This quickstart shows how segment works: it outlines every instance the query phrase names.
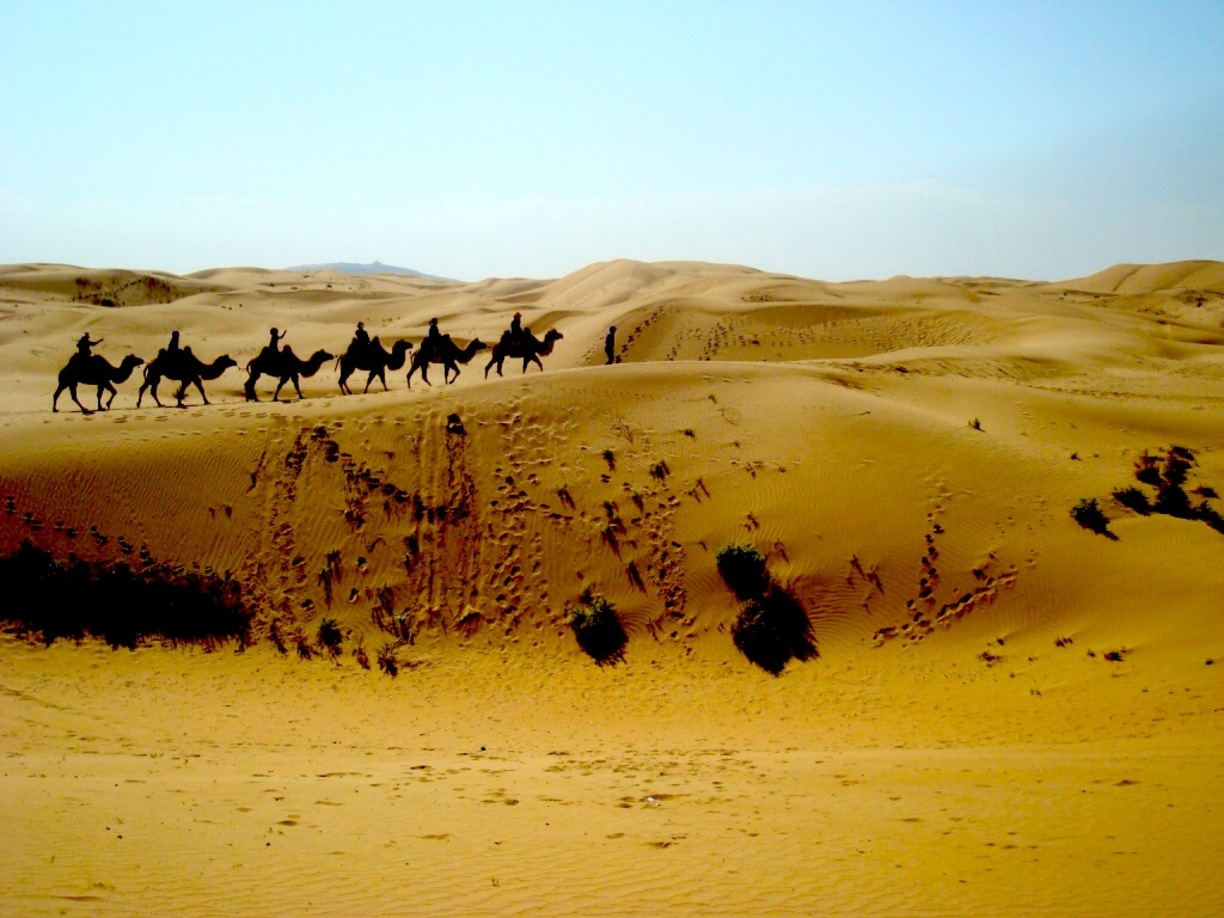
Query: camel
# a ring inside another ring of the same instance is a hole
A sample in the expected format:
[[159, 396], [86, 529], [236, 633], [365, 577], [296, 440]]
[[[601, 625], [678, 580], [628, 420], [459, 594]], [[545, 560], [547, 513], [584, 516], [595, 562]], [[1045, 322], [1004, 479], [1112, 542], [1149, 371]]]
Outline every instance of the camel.
[[502, 373], [502, 364], [506, 358], [523, 358], [523, 374], [527, 371], [529, 364], [533, 362], [543, 370], [539, 357], [551, 355], [556, 341], [564, 337], [557, 329], [550, 329], [545, 335], [543, 341], [539, 340], [528, 329], [521, 332], [519, 340], [515, 341], [512, 335], [508, 332], [504, 334], [498, 344], [493, 347], [490, 360], [485, 369], [485, 377], [487, 378], [489, 370], [495, 366], [500, 377]]
[[432, 363], [441, 363], [444, 367], [444, 382], [449, 385], [460, 375], [459, 364], [467, 365], [476, 354], [488, 346], [478, 339], [474, 339], [464, 348], [458, 348], [447, 334], [442, 337], [440, 345], [431, 344], [427, 338], [414, 354], [407, 377], [407, 382], [410, 389], [412, 375], [419, 370], [423, 381], [430, 385], [427, 374], [428, 365]]
[[158, 406], [162, 407], [158, 394], [158, 386], [162, 379], [170, 379], [181, 383], [176, 393], [177, 407], [182, 408], [188, 385], [194, 384], [198, 390], [204, 403], [210, 404], [201, 381], [217, 379], [228, 368], [237, 366], [236, 361], [228, 355], [223, 355], [207, 365], [194, 355], [189, 347], [175, 353], [162, 348], [155, 359], [144, 367], [144, 380], [138, 394], [137, 407], [140, 407], [144, 392], [149, 389]]
[[113, 384], [125, 382], [136, 367], [144, 363], [142, 358], [130, 354], [124, 357], [119, 367], [115, 367], [101, 355], [83, 355], [79, 353], [73, 355], [58, 376], [58, 385], [53, 398], [53, 412], [57, 411], [58, 398], [64, 389], [68, 388], [72, 399], [85, 414], [93, 413], [78, 400], [77, 388], [80, 384], [97, 386], [98, 410], [104, 410], [102, 403], [102, 394], [105, 389], [111, 393], [105, 408], [109, 409], [117, 392]]
[[281, 389], [287, 382], [292, 382], [299, 399], [303, 398], [299, 383], [299, 377], [310, 377], [317, 373], [323, 364], [334, 359], [334, 355], [322, 349], [317, 350], [308, 360], [304, 361], [297, 357], [290, 346], [286, 346], [277, 351], [266, 348], [245, 366], [249, 376], [244, 385], [244, 390], [247, 401], [258, 401], [254, 386], [262, 374], [279, 379], [274, 394], [274, 400], [278, 400]]
[[369, 388], [376, 377], [384, 385], [384, 391], [388, 391], [385, 375], [386, 370], [398, 371], [405, 363], [407, 351], [413, 348], [413, 343], [403, 340], [395, 341], [389, 354], [384, 347], [379, 338], [375, 337], [372, 341], [363, 346], [355, 342], [351, 343], [347, 351], [337, 361], [340, 371], [339, 385], [342, 393], [351, 395], [351, 390], [346, 383], [349, 377], [355, 370], [366, 370], [369, 374], [364, 391], [368, 393]]

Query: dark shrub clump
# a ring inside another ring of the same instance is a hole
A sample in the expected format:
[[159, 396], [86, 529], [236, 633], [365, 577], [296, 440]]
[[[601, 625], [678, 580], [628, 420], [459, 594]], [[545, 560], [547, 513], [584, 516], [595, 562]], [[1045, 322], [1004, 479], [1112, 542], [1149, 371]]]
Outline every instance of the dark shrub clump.
[[158, 638], [175, 643], [198, 643], [210, 646], [235, 638], [244, 646], [249, 638], [251, 614], [244, 606], [239, 582], [210, 572], [187, 571], [166, 565], [155, 565], [137, 572], [124, 563], [87, 562], [72, 558], [63, 562], [26, 541], [11, 555], [0, 557], [0, 618], [19, 634], [35, 636], [48, 646], [60, 637], [81, 641], [87, 635], [101, 638], [113, 647], [133, 648], [144, 638]]
[[582, 650], [599, 663], [615, 662], [621, 658], [627, 641], [627, 636], [612, 604], [604, 597], [594, 595], [588, 587], [582, 594], [577, 602], [570, 605], [567, 610], [570, 617], [570, 625]]
[[1149, 515], [1153, 509], [1148, 497], [1138, 488], [1132, 486], [1114, 492], [1113, 497], [1119, 504], [1141, 515]]
[[318, 628], [317, 637], [319, 643], [333, 660], [341, 654], [343, 637], [337, 621], [330, 617], [325, 617], [321, 622]]
[[759, 597], [748, 599], [744, 604], [731, 630], [732, 638], [736, 646], [750, 661], [773, 675], [778, 675], [792, 658], [804, 661], [818, 656], [810, 623], [801, 604], [792, 593], [774, 585]]
[[740, 601], [761, 597], [770, 585], [770, 577], [763, 557], [755, 547], [732, 544], [721, 548], [716, 555], [717, 568], [724, 581]]
[[1089, 499], [1081, 499], [1070, 512], [1074, 520], [1082, 527], [1098, 534], [1112, 536], [1108, 529], [1109, 521], [1094, 497]]

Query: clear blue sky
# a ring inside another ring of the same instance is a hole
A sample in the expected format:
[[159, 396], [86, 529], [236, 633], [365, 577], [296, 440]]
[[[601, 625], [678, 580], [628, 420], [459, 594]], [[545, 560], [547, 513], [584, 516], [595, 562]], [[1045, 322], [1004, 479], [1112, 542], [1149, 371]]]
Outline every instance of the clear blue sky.
[[1117, 263], [1224, 257], [1224, 0], [941, 2], [433, 2], [81, 2], [0, 0], [0, 263], [47, 261], [185, 272], [217, 266], [377, 260], [462, 279], [502, 276], [552, 277], [613, 257], [731, 262], [830, 280], [940, 274], [988, 274], [1041, 279], [1073, 278]]

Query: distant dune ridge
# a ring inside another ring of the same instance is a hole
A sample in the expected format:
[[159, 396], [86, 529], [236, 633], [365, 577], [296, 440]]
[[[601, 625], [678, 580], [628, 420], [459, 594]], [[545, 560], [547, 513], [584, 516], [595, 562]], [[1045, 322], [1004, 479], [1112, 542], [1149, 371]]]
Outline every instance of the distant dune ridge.
[[[153, 635], [114, 653], [102, 642], [9, 634], [0, 643], [0, 728], [7, 824], [0, 911], [36, 914], [292, 913], [635, 914], [1221, 914], [1219, 789], [1224, 783], [1224, 500], [1224, 262], [1123, 265], [1062, 282], [958, 276], [833, 283], [731, 265], [613, 260], [552, 279], [445, 280], [379, 264], [216, 268], [187, 275], [38, 263], [0, 267], [0, 557], [28, 543], [80, 579], [111, 569], [214, 586], [232, 613], [240, 591], [250, 633], [167, 647]], [[334, 359], [273, 403], [267, 378], [247, 402], [244, 369], [277, 328], [297, 356], [345, 353], [358, 322], [388, 350], [419, 350], [433, 318], [456, 345], [497, 343], [516, 313], [536, 337], [561, 333], [539, 369], [508, 359], [500, 377], [479, 350], [447, 386], [440, 365], [407, 388], [408, 362], [367, 393], [360, 370], [341, 396]], [[173, 329], [205, 364], [228, 354], [237, 364], [184, 398], [136, 404], [142, 369], [120, 384], [112, 410], [87, 414], [53, 391], [82, 334], [111, 362], [155, 358]], [[605, 366], [604, 337], [614, 325], [616, 364]], [[749, 565], [738, 581], [719, 556]]]
[[412, 269], [390, 265], [386, 265], [378, 261], [366, 264], [346, 262], [337, 262], [296, 266], [285, 269], [293, 272], [306, 273], [328, 270], [351, 275], [369, 275], [384, 274], [410, 276], [439, 280], [443, 278], [423, 273]]

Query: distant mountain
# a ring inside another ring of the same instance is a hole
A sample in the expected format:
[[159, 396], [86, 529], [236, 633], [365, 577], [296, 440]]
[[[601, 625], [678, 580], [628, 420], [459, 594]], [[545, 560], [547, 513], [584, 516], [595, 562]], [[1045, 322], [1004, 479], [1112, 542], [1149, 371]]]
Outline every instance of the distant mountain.
[[388, 274], [409, 276], [435, 280], [446, 280], [443, 278], [406, 268], [384, 264], [378, 261], [367, 264], [341, 262], [293, 266], [286, 269], [293, 272], [306, 273], [322, 270], [331, 270], [350, 275], [365, 275]]

